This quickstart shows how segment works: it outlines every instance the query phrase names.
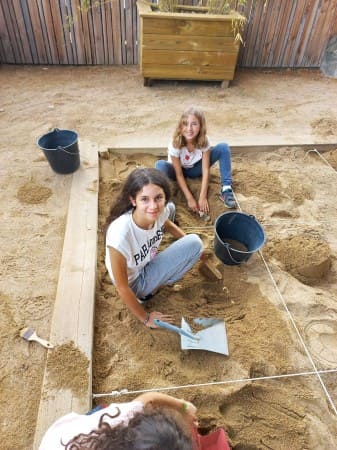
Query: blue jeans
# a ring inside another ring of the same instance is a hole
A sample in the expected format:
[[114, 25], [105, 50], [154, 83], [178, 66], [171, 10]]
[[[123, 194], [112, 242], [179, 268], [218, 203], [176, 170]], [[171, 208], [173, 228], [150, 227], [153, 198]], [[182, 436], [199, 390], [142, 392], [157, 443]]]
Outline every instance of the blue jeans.
[[[211, 167], [215, 162], [219, 161], [221, 182], [221, 185], [232, 185], [231, 164], [231, 155], [229, 146], [225, 143], [220, 143], [215, 146], [211, 148], [210, 161]], [[176, 175], [173, 167], [171, 163], [165, 160], [158, 160], [155, 164], [155, 168], [165, 173], [171, 180], [176, 180]], [[202, 176], [202, 160], [195, 164], [192, 168], [187, 169], [183, 168], [183, 175], [187, 178], [197, 178]]]
[[169, 247], [159, 253], [145, 266], [136, 280], [129, 285], [138, 298], [142, 298], [152, 293], [161, 286], [174, 284], [177, 281], [199, 260], [203, 250], [203, 245], [199, 236], [195, 234], [188, 234], [172, 243]]

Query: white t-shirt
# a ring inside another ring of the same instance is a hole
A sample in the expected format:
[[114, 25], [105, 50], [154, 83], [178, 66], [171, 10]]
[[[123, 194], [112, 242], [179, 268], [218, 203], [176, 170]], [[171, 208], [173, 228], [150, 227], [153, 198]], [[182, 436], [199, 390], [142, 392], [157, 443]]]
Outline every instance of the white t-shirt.
[[106, 236], [106, 248], [105, 263], [111, 279], [114, 284], [115, 282], [111, 268], [109, 247], [115, 248], [126, 258], [128, 280], [129, 284], [137, 278], [142, 268], [156, 256], [160, 244], [164, 233], [164, 224], [169, 216], [169, 210], [166, 205], [160, 217], [156, 220], [152, 229], [148, 230], [143, 229], [137, 226], [134, 221], [132, 215], [132, 210], [119, 217], [109, 225]]
[[180, 149], [173, 147], [173, 143], [171, 142], [168, 147], [168, 160], [171, 164], [172, 162], [171, 156], [175, 157], [180, 158], [180, 163], [183, 168], [191, 168], [198, 162], [202, 159], [202, 154], [210, 149], [210, 144], [206, 147], [202, 148], [196, 148], [193, 152], [189, 152], [186, 146]]
[[105, 416], [104, 421], [114, 427], [120, 424], [127, 426], [131, 418], [133, 418], [136, 413], [143, 411], [144, 407], [143, 403], [139, 401], [133, 401], [127, 403], [113, 404], [90, 415], [80, 415], [73, 412], [66, 415], [57, 420], [47, 431], [42, 440], [40, 445], [39, 450], [64, 450], [64, 446], [60, 443], [66, 444], [73, 438], [79, 434], [88, 434], [93, 430], [98, 428], [99, 421], [102, 415], [107, 413], [112, 416], [117, 415], [117, 406], [121, 412], [116, 418], [111, 418]]

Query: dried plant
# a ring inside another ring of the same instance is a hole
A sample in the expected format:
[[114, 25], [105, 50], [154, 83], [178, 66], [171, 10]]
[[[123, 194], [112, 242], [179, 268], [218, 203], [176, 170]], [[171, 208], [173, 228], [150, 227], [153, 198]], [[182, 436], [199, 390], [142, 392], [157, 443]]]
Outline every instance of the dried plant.
[[224, 15], [229, 14], [234, 15], [238, 15], [238, 18], [233, 18], [232, 23], [232, 28], [235, 41], [239, 41], [243, 43], [242, 35], [241, 34], [247, 19], [240, 15], [237, 9], [243, 8], [246, 4], [246, 0], [200, 0], [197, 8], [195, 7], [181, 4], [178, 0], [158, 0], [154, 5], [162, 12], [178, 12], [191, 11], [195, 12], [197, 9], [200, 13], [211, 14], [219, 14]]
[[175, 0], [159, 0], [158, 3], [158, 7], [160, 11], [167, 12], [172, 12], [176, 11], [177, 3], [177, 1]]
[[[209, 0], [207, 1], [208, 13], [213, 14], [229, 14], [236, 10], [234, 6], [236, 2], [228, 0]], [[239, 6], [243, 6], [246, 2], [246, 0], [239, 0], [238, 3]]]
[[[229, 14], [235, 12], [235, 6], [241, 7], [245, 5], [246, 0], [204, 0], [199, 0], [198, 6], [206, 13], [213, 14]], [[177, 0], [157, 0], [155, 4], [157, 5], [159, 10], [165, 12], [176, 12], [185, 8], [186, 10], [191, 8], [191, 6], [183, 4]]]

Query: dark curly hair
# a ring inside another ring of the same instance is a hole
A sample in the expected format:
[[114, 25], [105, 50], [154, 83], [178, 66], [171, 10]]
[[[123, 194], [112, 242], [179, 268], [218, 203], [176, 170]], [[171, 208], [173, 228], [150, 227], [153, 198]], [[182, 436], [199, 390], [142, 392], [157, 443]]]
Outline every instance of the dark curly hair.
[[173, 411], [162, 409], [147, 408], [142, 412], [136, 413], [126, 427], [122, 424], [112, 427], [104, 420], [106, 416], [112, 417], [107, 414], [102, 415], [97, 429], [92, 431], [88, 434], [81, 434], [75, 437], [65, 445], [65, 450], [172, 450], [193, 450], [196, 448], [193, 441], [192, 435], [189, 434], [183, 425], [178, 423], [178, 418], [174, 416]]

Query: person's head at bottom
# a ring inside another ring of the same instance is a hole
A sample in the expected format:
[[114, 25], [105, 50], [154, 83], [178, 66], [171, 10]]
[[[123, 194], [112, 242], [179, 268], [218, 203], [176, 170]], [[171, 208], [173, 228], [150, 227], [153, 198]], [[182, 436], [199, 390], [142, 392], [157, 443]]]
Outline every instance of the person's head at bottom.
[[122, 424], [112, 427], [104, 420], [106, 414], [101, 417], [98, 428], [87, 434], [80, 434], [74, 438], [65, 445], [65, 450], [84, 450], [88, 449], [93, 450], [191, 450], [195, 449], [191, 430], [183, 420], [179, 419], [179, 415], [170, 410], [166, 409], [145, 408], [143, 412], [137, 413], [129, 422], [127, 426]]

